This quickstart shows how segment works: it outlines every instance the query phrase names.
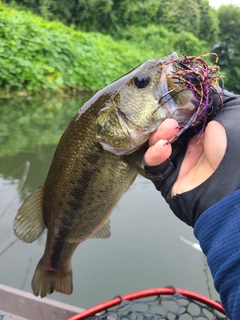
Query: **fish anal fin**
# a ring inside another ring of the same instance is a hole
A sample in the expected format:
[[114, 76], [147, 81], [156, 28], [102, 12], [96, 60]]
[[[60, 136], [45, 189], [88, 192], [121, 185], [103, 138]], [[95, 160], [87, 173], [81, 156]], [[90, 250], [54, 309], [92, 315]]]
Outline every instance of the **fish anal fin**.
[[108, 219], [97, 231], [90, 236], [90, 238], [109, 238], [111, 235], [110, 224], [110, 220]]
[[14, 232], [16, 236], [20, 239], [25, 242], [30, 243], [38, 239], [43, 232], [45, 228], [42, 211], [42, 200], [43, 186], [41, 186], [25, 200], [19, 209], [14, 221]]
[[53, 293], [55, 291], [66, 294], [71, 294], [73, 290], [72, 279], [72, 272], [71, 268], [67, 271], [66, 272], [59, 270], [53, 270], [55, 269], [49, 270], [44, 267], [44, 264], [42, 259], [41, 259], [38, 264], [33, 277], [32, 282], [32, 287], [34, 295], [36, 296], [40, 295], [41, 297], [42, 298], [49, 294]]

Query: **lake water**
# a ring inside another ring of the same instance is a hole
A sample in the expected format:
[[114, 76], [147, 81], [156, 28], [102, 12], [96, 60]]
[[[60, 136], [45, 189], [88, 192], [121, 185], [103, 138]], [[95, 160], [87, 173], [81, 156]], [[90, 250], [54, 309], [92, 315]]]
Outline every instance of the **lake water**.
[[[212, 298], [219, 300], [219, 296], [214, 289], [212, 279], [202, 252], [196, 250], [181, 240], [180, 235], [192, 242], [197, 242], [193, 235], [192, 229], [177, 219], [172, 213], [162, 198], [160, 193], [156, 191], [152, 183], [139, 176], [136, 181], [118, 204], [111, 216], [111, 228], [112, 236], [108, 239], [90, 239], [81, 244], [74, 253], [72, 265], [74, 290], [72, 295], [67, 295], [55, 293], [47, 297], [84, 308], [92, 306], [115, 296], [154, 287], [172, 286], [191, 290]], [[15, 239], [12, 226], [14, 217], [20, 205], [27, 196], [44, 182], [58, 139], [72, 116], [87, 98], [61, 98], [55, 97], [54, 99], [6, 100], [1, 100], [0, 137], [0, 264], [0, 283], [31, 292], [31, 281], [36, 265], [43, 253], [45, 242], [45, 235], [30, 245]], [[26, 181], [19, 192], [19, 187], [27, 160], [31, 164]]]

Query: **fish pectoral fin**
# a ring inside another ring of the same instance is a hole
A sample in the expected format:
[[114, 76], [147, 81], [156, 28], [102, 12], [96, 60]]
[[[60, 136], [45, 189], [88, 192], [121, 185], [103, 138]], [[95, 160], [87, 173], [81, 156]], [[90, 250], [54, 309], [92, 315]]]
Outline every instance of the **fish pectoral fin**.
[[138, 172], [136, 172], [133, 176], [129, 183], [129, 184], [126, 191], [125, 192], [129, 191], [128, 190], [134, 182], [135, 181], [137, 176], [138, 176]]
[[43, 232], [45, 228], [42, 211], [42, 200], [43, 186], [41, 186], [25, 200], [19, 209], [14, 221], [14, 232], [16, 236], [20, 239], [25, 242], [30, 243], [36, 240]]
[[145, 152], [145, 149], [141, 148], [143, 149], [140, 149], [136, 152], [129, 155], [124, 156], [125, 161], [136, 170], [136, 172], [145, 178], [152, 181], [159, 181], [163, 180], [163, 177], [161, 173], [157, 174], [153, 174], [146, 172], [143, 166], [143, 161], [144, 153], [141, 151], [144, 150]]
[[111, 235], [110, 224], [110, 220], [108, 219], [104, 224], [103, 226], [99, 228], [96, 232], [91, 235], [90, 238], [109, 238]]

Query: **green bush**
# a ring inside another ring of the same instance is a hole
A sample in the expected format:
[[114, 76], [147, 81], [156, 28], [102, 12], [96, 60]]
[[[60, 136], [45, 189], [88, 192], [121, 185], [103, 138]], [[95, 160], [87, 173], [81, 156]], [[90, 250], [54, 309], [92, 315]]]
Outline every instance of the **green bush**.
[[7, 7], [0, 3], [0, 93], [25, 91], [29, 94], [55, 92], [65, 92], [73, 94], [83, 90], [95, 91], [103, 87], [124, 74], [145, 60], [158, 57], [162, 57], [174, 51], [181, 53], [183, 48], [189, 54], [196, 54], [205, 53], [204, 44], [189, 32], [183, 32], [179, 34], [169, 31], [165, 28], [154, 25], [147, 28], [133, 27], [122, 31], [123, 35], [128, 40], [115, 40], [110, 36], [97, 33], [89, 33], [77, 31], [58, 22], [48, 22], [30, 12], [22, 11]]
[[57, 20], [67, 25], [75, 25], [78, 30], [90, 32], [99, 32], [116, 37], [121, 38], [121, 30], [129, 26], [142, 27], [147, 27], [151, 24], [165, 27], [169, 31], [177, 33], [184, 31], [190, 32], [200, 39], [205, 41], [212, 46], [216, 39], [218, 31], [218, 20], [216, 12], [210, 5], [208, 0], [130, 0], [76, 0], [69, 0], [65, 1], [53, 0], [4, 0], [4, 2], [12, 5], [18, 8], [28, 8], [45, 19], [53, 20]]
[[116, 42], [110, 36], [106, 36], [96, 33], [88, 33], [76, 31], [60, 23], [54, 22], [47, 22], [31, 13], [8, 8], [0, 4], [0, 86], [2, 90], [9, 91], [18, 91], [27, 90], [28, 92], [37, 93], [47, 91], [67, 91], [71, 92], [77, 90], [96, 90], [104, 86], [132, 68], [146, 58], [134, 53], [130, 44], [126, 42]]

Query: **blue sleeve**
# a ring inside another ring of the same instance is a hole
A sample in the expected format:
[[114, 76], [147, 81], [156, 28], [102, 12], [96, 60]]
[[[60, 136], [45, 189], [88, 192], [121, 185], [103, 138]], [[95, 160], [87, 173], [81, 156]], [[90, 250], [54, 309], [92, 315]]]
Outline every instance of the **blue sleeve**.
[[194, 227], [194, 233], [199, 242], [202, 249], [207, 258], [207, 261], [210, 268], [216, 289], [220, 295], [221, 301], [226, 311], [228, 317], [232, 320], [240, 320], [240, 190], [238, 190], [225, 197], [205, 211], [202, 214], [197, 221]]

